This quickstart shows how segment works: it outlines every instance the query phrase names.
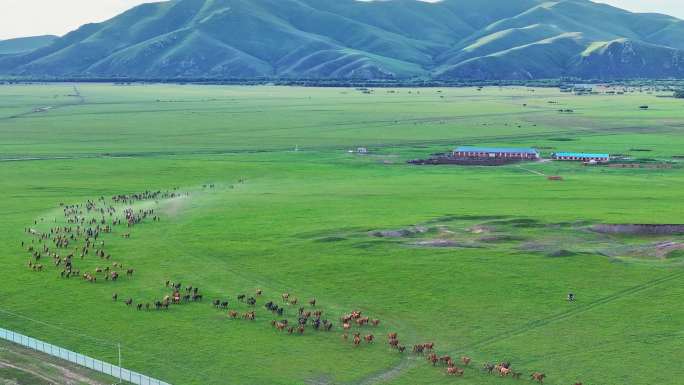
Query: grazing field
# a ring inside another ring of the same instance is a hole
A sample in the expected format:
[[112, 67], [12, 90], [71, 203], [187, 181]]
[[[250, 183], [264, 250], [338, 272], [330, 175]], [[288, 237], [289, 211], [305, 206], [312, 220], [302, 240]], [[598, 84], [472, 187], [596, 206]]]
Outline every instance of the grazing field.
[[[175, 384], [503, 384], [516, 380], [482, 372], [483, 364], [509, 361], [528, 383], [533, 372], [546, 373], [546, 384], [674, 384], [682, 377], [684, 268], [683, 235], [606, 235], [592, 231], [594, 224], [684, 224], [684, 169], [675, 157], [684, 155], [684, 101], [646, 93], [576, 96], [551, 89], [504, 88], [466, 89], [376, 89], [371, 95], [352, 89], [155, 85], [51, 84], [0, 86], [0, 259], [0, 325], [114, 363], [117, 343], [123, 346], [123, 366]], [[134, 201], [133, 208], [153, 210], [159, 221], [148, 218], [129, 228], [122, 224], [101, 236], [112, 259], [74, 256], [73, 263], [83, 273], [123, 263], [119, 280], [62, 278], [51, 257], [42, 257], [43, 270], [29, 269], [27, 245], [54, 226], [68, 226], [62, 206], [103, 200], [120, 214], [130, 203], [111, 203], [111, 196], [149, 191], [174, 191], [182, 196]], [[671, 168], [624, 169], [551, 162], [529, 163], [499, 167], [412, 166], [405, 161], [447, 151], [457, 145], [534, 146], [547, 155], [554, 151], [608, 152], [661, 163], [674, 162]], [[414, 344], [433, 342], [438, 355], [473, 358], [462, 378], [447, 375], [443, 363], [434, 368], [422, 355], [411, 353]], [[335, 325], [328, 333], [308, 325], [302, 335], [272, 328], [271, 320], [297, 322], [299, 306], [308, 311], [320, 310]], [[204, 299], [170, 306], [168, 310], [145, 310], [144, 306], [172, 293], [165, 281], [197, 287]], [[358, 310], [380, 324], [353, 327], [345, 341], [340, 316]], [[353, 346], [354, 332], [375, 336], [375, 342]], [[389, 347], [386, 335], [395, 331], [405, 353]], [[280, 317], [263, 308], [269, 300], [285, 310]], [[257, 298], [254, 308], [236, 298], [239, 294]], [[300, 301], [296, 306], [283, 302], [283, 292]], [[347, 152], [358, 147], [368, 147], [367, 156]], [[213, 300], [229, 301], [225, 309], [214, 308]], [[255, 309], [254, 322], [240, 316]], [[563, 181], [549, 181], [546, 176], [563, 176]], [[565, 300], [570, 291], [578, 301]]]

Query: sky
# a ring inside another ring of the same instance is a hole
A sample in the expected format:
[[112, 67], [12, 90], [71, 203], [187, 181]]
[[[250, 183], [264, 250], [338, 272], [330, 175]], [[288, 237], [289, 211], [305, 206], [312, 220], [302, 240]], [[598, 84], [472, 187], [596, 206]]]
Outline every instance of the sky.
[[[63, 35], [87, 23], [104, 21], [136, 5], [148, 2], [152, 2], [156, 0], [0, 0], [0, 40], [18, 37], [43, 35], [48, 34]], [[615, 6], [638, 12], [656, 12], [669, 14], [684, 19], [684, 0], [594, 0], [598, 2], [608, 3]]]

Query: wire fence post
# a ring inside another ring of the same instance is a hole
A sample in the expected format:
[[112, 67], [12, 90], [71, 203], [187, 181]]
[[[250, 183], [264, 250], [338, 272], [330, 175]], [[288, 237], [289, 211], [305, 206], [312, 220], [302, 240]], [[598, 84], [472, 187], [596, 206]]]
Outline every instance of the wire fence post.
[[119, 377], [119, 384], [123, 383], [122, 382], [122, 365], [121, 348], [121, 344], [119, 343], [117, 344], [118, 350], [118, 359]]

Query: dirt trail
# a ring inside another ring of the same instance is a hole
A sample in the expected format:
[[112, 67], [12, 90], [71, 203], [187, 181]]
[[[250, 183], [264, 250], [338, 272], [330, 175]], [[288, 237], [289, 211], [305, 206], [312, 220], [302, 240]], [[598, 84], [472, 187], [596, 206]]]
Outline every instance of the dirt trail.
[[32, 110], [25, 112], [9, 116], [1, 117], [0, 116], [0, 120], [8, 120], [20, 118], [36, 114], [41, 114], [58, 109], [75, 106], [81, 105], [86, 103], [86, 99], [82, 95], [79, 90], [77, 86], [73, 86], [73, 94], [68, 96], [77, 99], [74, 101], [65, 103], [52, 106], [45, 106], [33, 108]]
[[516, 166], [519, 168], [523, 170], [531, 173], [537, 175], [546, 177], [547, 175], [541, 172], [529, 169], [521, 166]]
[[[12, 369], [26, 374], [41, 380], [48, 384], [71, 385], [107, 385], [111, 382], [103, 379], [109, 377], [89, 370], [68, 362], [7, 342], [0, 341], [0, 369]], [[14, 379], [0, 376], [0, 383], [13, 383]]]
[[[666, 283], [684, 276], [684, 272], [676, 272], [623, 290], [578, 308], [564, 312], [545, 318], [529, 322], [529, 323], [518, 328], [509, 331], [503, 332], [467, 346], [463, 349], [471, 349], [480, 348], [499, 341], [515, 337], [545, 326], [553, 323], [562, 321], [568, 318], [573, 317], [591, 310], [597, 307], [602, 306], [623, 298]], [[419, 362], [405, 358], [398, 364], [393, 367], [376, 374], [366, 377], [355, 384], [360, 385], [372, 385], [382, 383], [393, 379], [397, 377], [407, 370], [416, 366]]]
[[676, 272], [659, 278], [648, 281], [642, 284], [630, 287], [585, 305], [580, 305], [574, 309], [544, 318], [532, 321], [517, 328], [491, 336], [482, 340], [466, 346], [464, 349], [475, 349], [483, 347], [502, 340], [509, 339], [548, 325], [554, 323], [562, 321], [589, 311], [597, 307], [605, 305], [629, 296], [652, 288], [680, 278], [684, 276], [684, 272]]
[[418, 361], [407, 358], [403, 358], [400, 363], [388, 369], [378, 373], [369, 376], [357, 382], [356, 384], [361, 385], [372, 385], [389, 381], [401, 375], [405, 371], [414, 367], [418, 364]]

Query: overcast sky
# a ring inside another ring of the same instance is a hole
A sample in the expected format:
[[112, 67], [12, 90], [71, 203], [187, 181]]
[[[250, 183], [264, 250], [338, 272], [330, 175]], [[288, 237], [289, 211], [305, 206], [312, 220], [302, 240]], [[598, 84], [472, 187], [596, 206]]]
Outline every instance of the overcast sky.
[[[0, 39], [48, 34], [62, 35], [86, 23], [103, 21], [114, 16], [123, 11], [141, 3], [154, 2], [154, 0], [0, 0]], [[684, 0], [595, 0], [635, 11], [644, 12], [657, 12], [670, 14], [684, 19]]]

